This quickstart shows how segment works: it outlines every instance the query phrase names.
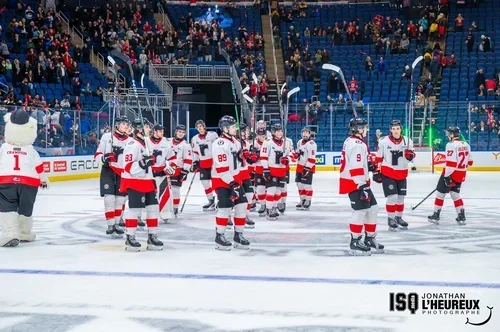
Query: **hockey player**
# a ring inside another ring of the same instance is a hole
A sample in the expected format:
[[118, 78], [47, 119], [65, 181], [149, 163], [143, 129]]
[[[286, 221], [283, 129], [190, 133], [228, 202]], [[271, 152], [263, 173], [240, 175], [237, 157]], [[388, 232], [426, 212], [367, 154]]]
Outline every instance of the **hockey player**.
[[449, 192], [458, 215], [456, 219], [458, 225], [465, 225], [466, 218], [462, 199], [460, 195], [461, 185], [465, 181], [467, 169], [473, 164], [470, 147], [468, 143], [460, 140], [460, 127], [452, 126], [448, 128], [448, 135], [449, 141], [446, 146], [446, 163], [437, 184], [437, 191], [434, 206], [434, 214], [428, 217], [429, 222], [439, 225], [440, 214], [446, 194]]
[[123, 152], [124, 156], [124, 169], [122, 175], [121, 189], [128, 191], [128, 203], [129, 207], [125, 220], [127, 236], [126, 243], [126, 250], [133, 251], [139, 251], [142, 245], [136, 240], [135, 235], [136, 229], [138, 225], [138, 219], [141, 215], [144, 208], [146, 211], [146, 222], [148, 230], [147, 250], [163, 250], [163, 243], [157, 239], [158, 215], [158, 202], [156, 196], [156, 185], [153, 176], [153, 171], [152, 167], [155, 163], [155, 157], [149, 154], [145, 139], [147, 139], [150, 133], [150, 128], [148, 124], [144, 124], [141, 120], [137, 119], [133, 121], [134, 138], [125, 147]]
[[293, 142], [290, 138], [286, 137], [284, 137], [286, 149], [288, 152], [289, 157], [289, 161], [287, 165], [286, 166], [286, 174], [285, 179], [284, 186], [281, 191], [281, 196], [277, 206], [278, 211], [283, 215], [286, 210], [286, 205], [288, 185], [290, 181], [290, 162], [296, 162], [296, 160], [293, 146]]
[[384, 137], [379, 140], [378, 150], [376, 154], [375, 163], [375, 169], [379, 163], [379, 168], [373, 172], [373, 180], [378, 183], [382, 183], [384, 194], [387, 199], [386, 204], [386, 209], [388, 216], [388, 225], [390, 231], [395, 231], [399, 228], [405, 230], [408, 228], [408, 223], [403, 220], [402, 216], [404, 209], [404, 199], [407, 192], [408, 162], [414, 161], [415, 153], [412, 140], [408, 137], [402, 136], [402, 123], [398, 120], [393, 120], [390, 124], [390, 135]]
[[213, 162], [212, 155], [212, 144], [218, 137], [217, 133], [212, 131], [206, 131], [206, 126], [203, 120], [196, 120], [195, 126], [199, 133], [192, 138], [191, 143], [193, 151], [193, 161], [192, 172], [199, 170], [200, 174], [200, 179], [204, 188], [208, 201], [208, 203], [202, 207], [204, 211], [215, 211], [215, 201], [212, 187], [211, 186], [211, 170]]
[[47, 179], [42, 161], [38, 153], [32, 146], [37, 136], [37, 121], [26, 112], [19, 109], [11, 113], [7, 113], [4, 117], [5, 125], [5, 141], [0, 149], [0, 226], [3, 236], [0, 240], [0, 247], [13, 247], [18, 246], [20, 242], [33, 242], [37, 236], [32, 232], [33, 224], [33, 209], [39, 187], [47, 189]]
[[297, 149], [295, 155], [297, 159], [297, 164], [295, 177], [295, 181], [297, 184], [300, 198], [300, 202], [296, 206], [297, 210], [309, 210], [311, 203], [313, 192], [312, 185], [313, 175], [315, 172], [317, 145], [311, 137], [311, 131], [309, 127], [304, 127], [301, 132], [302, 138], [297, 143]]
[[281, 191], [283, 190], [286, 179], [286, 167], [289, 163], [289, 151], [286, 146], [286, 142], [283, 138], [283, 129], [281, 124], [276, 124], [271, 127], [271, 133], [273, 137], [271, 140], [266, 140], [261, 148], [260, 159], [263, 169], [263, 175], [266, 185], [266, 218], [269, 220], [277, 220], [279, 213], [277, 209], [277, 205], [281, 198]]
[[241, 146], [240, 151], [239, 157], [240, 165], [240, 174], [239, 178], [241, 179], [244, 192], [247, 199], [247, 208], [246, 221], [245, 228], [255, 228], [255, 222], [250, 219], [248, 215], [252, 205], [252, 201], [254, 193], [254, 188], [249, 171], [248, 162], [256, 162], [256, 155], [251, 155], [249, 150], [250, 146], [249, 142], [247, 140], [248, 127], [245, 123], [241, 123], [239, 128], [240, 132], [239, 142]]
[[133, 140], [126, 134], [129, 127], [129, 122], [126, 116], [120, 116], [115, 119], [115, 125], [114, 132], [108, 132], [102, 135], [99, 146], [93, 158], [102, 161], [102, 167], [100, 175], [100, 194], [104, 199], [105, 216], [108, 228], [105, 233], [111, 237], [123, 237], [124, 231], [118, 225], [122, 216], [123, 206], [127, 198], [127, 192], [120, 192], [120, 187], [121, 177], [123, 170], [123, 155], [124, 147]]
[[[350, 255], [371, 255], [371, 253], [384, 253], [384, 246], [376, 241], [376, 227], [378, 207], [377, 202], [369, 186], [369, 175], [368, 171], [369, 157], [369, 152], [368, 147], [364, 140], [366, 133], [367, 120], [358, 117], [350, 120], [349, 127], [351, 136], [346, 139], [343, 146], [340, 171], [339, 194], [348, 194], [353, 211], [350, 224], [351, 239], [350, 246]], [[365, 235], [364, 242], [362, 235], [364, 225]]]
[[234, 118], [230, 116], [223, 116], [219, 121], [219, 127], [223, 134], [213, 143], [213, 150], [214, 164], [212, 170], [212, 184], [217, 193], [218, 203], [218, 207], [216, 215], [216, 249], [223, 250], [231, 250], [231, 242], [225, 239], [225, 233], [231, 210], [234, 206], [234, 248], [249, 249], [250, 242], [243, 235], [246, 220], [247, 200], [242, 185], [240, 177], [240, 163], [238, 162], [240, 146], [236, 138], [237, 133], [236, 122]]
[[263, 169], [262, 162], [260, 158], [260, 154], [263, 146], [267, 139], [266, 132], [265, 128], [257, 128], [256, 133], [257, 137], [254, 144], [253, 148], [251, 152], [255, 154], [258, 160], [253, 164], [254, 168], [255, 176], [254, 174], [255, 182], [255, 189], [260, 207], [258, 211], [258, 215], [262, 217], [266, 215], [266, 183], [263, 174]]
[[175, 164], [176, 156], [166, 138], [164, 138], [164, 128], [158, 124], [154, 126], [152, 135], [146, 139], [146, 142], [149, 150], [155, 158], [155, 162], [152, 167], [154, 177], [158, 193], [157, 197], [159, 204], [159, 210], [160, 218], [165, 221], [174, 218], [173, 209], [173, 199], [170, 188], [168, 176], [172, 176], [174, 174], [176, 166]]
[[170, 177], [172, 189], [174, 209], [174, 214], [177, 218], [179, 203], [180, 205], [180, 188], [182, 187], [182, 183], [186, 180], [192, 165], [192, 150], [190, 144], [184, 140], [186, 133], [186, 127], [183, 125], [178, 125], [175, 130], [174, 135], [170, 142], [173, 150], [176, 156], [176, 163], [177, 167], [173, 176]]

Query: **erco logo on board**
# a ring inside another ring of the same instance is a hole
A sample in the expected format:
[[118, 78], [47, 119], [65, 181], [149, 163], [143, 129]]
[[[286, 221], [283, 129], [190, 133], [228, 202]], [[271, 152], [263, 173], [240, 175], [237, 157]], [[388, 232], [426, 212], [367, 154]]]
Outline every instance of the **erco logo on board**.
[[79, 170], [94, 170], [99, 168], [99, 163], [95, 160], [72, 160], [70, 163], [70, 169], [74, 171]]

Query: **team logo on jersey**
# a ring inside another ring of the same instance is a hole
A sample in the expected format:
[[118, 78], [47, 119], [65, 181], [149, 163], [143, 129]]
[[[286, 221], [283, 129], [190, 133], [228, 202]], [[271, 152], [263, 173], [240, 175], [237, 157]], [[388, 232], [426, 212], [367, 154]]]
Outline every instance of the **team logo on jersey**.
[[387, 187], [391, 190], [395, 189], [394, 188], [394, 184], [393, 186], [392, 184]]
[[110, 185], [109, 187], [109, 184], [105, 184], [104, 187], [104, 189], [107, 189], [105, 190], [109, 189]]
[[145, 203], [145, 199], [146, 201], [145, 197], [141, 197], [141, 202], [144, 203]]
[[218, 143], [218, 145], [224, 145], [224, 143], [221, 139]]
[[326, 163], [326, 155], [324, 154], [317, 154], [316, 157], [316, 165], [325, 165]]

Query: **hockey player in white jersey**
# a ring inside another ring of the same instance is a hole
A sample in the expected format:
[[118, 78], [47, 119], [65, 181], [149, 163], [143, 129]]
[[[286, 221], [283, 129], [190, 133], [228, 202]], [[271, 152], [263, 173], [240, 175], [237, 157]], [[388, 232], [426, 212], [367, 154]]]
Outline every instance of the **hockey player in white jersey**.
[[47, 189], [47, 178], [44, 172], [43, 163], [38, 153], [32, 145], [37, 136], [37, 121], [22, 110], [18, 109], [11, 113], [7, 113], [4, 117], [5, 125], [5, 141], [0, 148], [0, 229], [3, 235], [0, 239], [0, 247], [16, 247], [21, 242], [33, 242], [37, 236], [32, 232], [33, 224], [32, 214], [39, 186]]
[[219, 121], [219, 127], [223, 134], [213, 143], [213, 150], [214, 164], [212, 170], [212, 184], [217, 193], [218, 203], [218, 207], [216, 215], [216, 249], [223, 250], [231, 250], [232, 243], [225, 238], [225, 233], [231, 210], [234, 206], [234, 248], [249, 249], [250, 242], [243, 235], [246, 220], [245, 219], [247, 208], [247, 200], [242, 186], [242, 182], [240, 178], [240, 164], [238, 160], [240, 152], [240, 145], [236, 138], [237, 133], [236, 122], [234, 118], [230, 116], [223, 116]]
[[415, 153], [412, 140], [402, 135], [403, 126], [399, 120], [393, 120], [390, 124], [390, 135], [384, 137], [379, 140], [375, 161], [373, 176], [373, 180], [378, 183], [382, 183], [384, 194], [386, 198], [386, 209], [388, 216], [388, 225], [390, 231], [395, 231], [399, 229], [407, 230], [409, 224], [402, 219], [404, 208], [404, 199], [407, 193], [407, 181], [409, 164], [415, 157]]
[[282, 214], [284, 214], [286, 210], [286, 202], [288, 194], [288, 185], [290, 181], [290, 162], [295, 162], [297, 158], [294, 158], [294, 147], [293, 142], [290, 138], [286, 137], [284, 137], [286, 149], [288, 151], [289, 161], [287, 165], [286, 166], [286, 174], [285, 179], [284, 186], [281, 191], [281, 196], [277, 206], [278, 211]]
[[295, 178], [299, 193], [300, 201], [296, 206], [297, 210], [309, 210], [313, 194], [312, 182], [315, 171], [317, 145], [312, 138], [310, 128], [304, 127], [301, 132], [302, 138], [297, 143], [297, 148], [294, 155], [297, 160], [297, 164]]
[[114, 132], [108, 132], [102, 135], [98, 148], [93, 159], [102, 161], [102, 167], [100, 175], [100, 194], [104, 199], [105, 216], [108, 228], [105, 233], [111, 237], [123, 237], [124, 231], [118, 225], [122, 216], [123, 206], [127, 198], [127, 193], [120, 191], [121, 176], [123, 171], [123, 154], [124, 148], [132, 139], [126, 134], [129, 127], [129, 122], [126, 116], [120, 116], [115, 119]]
[[183, 125], [178, 125], [175, 130], [174, 137], [170, 139], [170, 142], [173, 150], [176, 155], [176, 163], [177, 167], [174, 174], [170, 177], [172, 189], [174, 209], [174, 214], [177, 218], [179, 203], [180, 205], [180, 188], [182, 187], [182, 183], [186, 180], [192, 165], [192, 151], [191, 146], [184, 138], [186, 134], [186, 127]]
[[[350, 245], [350, 255], [371, 255], [371, 253], [384, 253], [384, 246], [376, 241], [376, 228], [378, 207], [377, 202], [370, 188], [369, 181], [369, 150], [365, 141], [367, 121], [363, 118], [358, 118], [350, 119], [349, 128], [351, 136], [346, 139], [344, 143], [341, 158], [339, 189], [339, 194], [348, 194], [353, 211], [350, 223], [351, 240]], [[364, 242], [362, 236], [363, 228], [365, 232]]]
[[286, 179], [286, 167], [290, 161], [289, 156], [290, 152], [287, 148], [286, 142], [283, 138], [283, 129], [281, 124], [276, 124], [271, 127], [271, 131], [273, 138], [265, 141], [261, 149], [260, 158], [263, 169], [263, 175], [266, 185], [266, 218], [269, 220], [277, 220], [280, 214], [277, 209], [277, 206], [281, 198], [281, 191], [283, 190]]
[[435, 224], [439, 224], [440, 214], [446, 196], [449, 192], [454, 204], [455, 208], [458, 215], [456, 219], [457, 224], [461, 226], [464, 225], [466, 220], [465, 215], [464, 205], [460, 195], [462, 183], [465, 182], [467, 170], [473, 163], [470, 146], [468, 143], [460, 139], [460, 129], [456, 126], [452, 126], [447, 129], [449, 141], [446, 146], [446, 163], [437, 184], [437, 191], [434, 206], [434, 214], [428, 217], [428, 221]]
[[176, 166], [176, 156], [170, 144], [164, 136], [164, 127], [158, 124], [154, 126], [152, 135], [145, 140], [149, 150], [155, 158], [155, 162], [152, 167], [154, 177], [156, 184], [160, 218], [165, 222], [175, 217], [173, 211], [173, 200], [168, 177], [174, 175]]
[[248, 163], [256, 161], [251, 155], [249, 150], [250, 144], [247, 140], [248, 127], [245, 123], [241, 123], [239, 127], [239, 131], [240, 135], [237, 138], [238, 142], [240, 145], [240, 151], [238, 156], [238, 160], [240, 163], [240, 168], [239, 177], [241, 180], [244, 192], [247, 199], [247, 208], [246, 221], [245, 228], [255, 228], [255, 222], [248, 217], [252, 205], [252, 201], [254, 193], [254, 187], [249, 170]]
[[208, 204], [203, 206], [203, 211], [214, 211], [216, 207], [213, 190], [211, 184], [211, 171], [213, 163], [212, 154], [212, 143], [218, 138], [218, 134], [215, 132], [206, 130], [206, 126], [203, 120], [196, 120], [195, 126], [199, 133], [192, 138], [191, 143], [193, 151], [193, 162], [192, 171], [194, 172], [199, 171], [200, 175], [200, 180], [204, 188], [208, 200]]
[[127, 144], [123, 152], [124, 158], [124, 165], [121, 184], [121, 190], [128, 192], [128, 202], [129, 208], [126, 213], [125, 220], [127, 237], [126, 242], [126, 250], [133, 251], [139, 251], [142, 245], [136, 240], [135, 235], [138, 224], [138, 219], [141, 215], [144, 209], [146, 212], [146, 222], [148, 230], [147, 250], [163, 250], [163, 243], [157, 239], [158, 215], [158, 202], [156, 196], [156, 185], [153, 176], [153, 171], [152, 167], [155, 163], [155, 157], [149, 154], [150, 152], [146, 144], [150, 131], [149, 124], [145, 124], [139, 118], [133, 121], [134, 139]]
[[251, 154], [255, 154], [257, 161], [253, 165], [255, 174], [254, 175], [255, 190], [257, 195], [257, 199], [260, 206], [258, 212], [259, 216], [262, 217], [266, 215], [266, 182], [263, 175], [263, 170], [262, 161], [260, 158], [261, 151], [263, 146], [267, 139], [266, 132], [265, 128], [257, 128], [256, 133], [257, 136], [253, 143], [254, 143], [253, 147], [250, 152]]

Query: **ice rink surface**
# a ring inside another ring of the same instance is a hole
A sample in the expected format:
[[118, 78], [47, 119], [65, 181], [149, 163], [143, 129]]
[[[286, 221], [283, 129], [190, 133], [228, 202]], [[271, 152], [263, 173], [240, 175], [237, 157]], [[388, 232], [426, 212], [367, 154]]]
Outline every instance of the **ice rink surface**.
[[[500, 224], [498, 216], [500, 203], [500, 176], [496, 173], [469, 173], [462, 190], [468, 225], [460, 227], [455, 223], [456, 212], [448, 196], [441, 217], [441, 226], [428, 224], [426, 216], [433, 212], [433, 196], [413, 212], [410, 208], [434, 189], [439, 174], [418, 173], [410, 175], [405, 213], [410, 229], [404, 232], [389, 233], [386, 225], [385, 204], [380, 185], [372, 185], [380, 207], [378, 241], [387, 246], [386, 254], [367, 257], [348, 257], [347, 252], [349, 240], [348, 221], [351, 213], [348, 198], [338, 195], [338, 172], [322, 172], [316, 175], [311, 211], [294, 211], [298, 199], [295, 184], [289, 186], [288, 211], [277, 221], [268, 221], [252, 213], [256, 228], [245, 233], [252, 243], [249, 251], [234, 250], [225, 253], [214, 249], [214, 212], [202, 212], [201, 207], [206, 201], [201, 184], [196, 178], [184, 211], [173, 223], [160, 225], [159, 238], [166, 244], [162, 252], [124, 252], [124, 239], [112, 240], [104, 237], [103, 203], [98, 193], [98, 179], [52, 184], [49, 190], [40, 192], [35, 211], [36, 242], [13, 248], [0, 248], [0, 331], [73, 332], [119, 331], [123, 332], [190, 331], [257, 331], [262, 332], [313, 331], [390, 331], [413, 332], [500, 331]], [[460, 293], [471, 299], [480, 300], [480, 312], [476, 314], [430, 314], [389, 311], [390, 292], [414, 292], [422, 296], [426, 293]], [[490, 322], [480, 326], [466, 325], [467, 318], [473, 323], [481, 323], [489, 317], [487, 306], [492, 307]], [[138, 231], [138, 238], [144, 245], [147, 231]], [[182, 190], [183, 198], [188, 186]]]

